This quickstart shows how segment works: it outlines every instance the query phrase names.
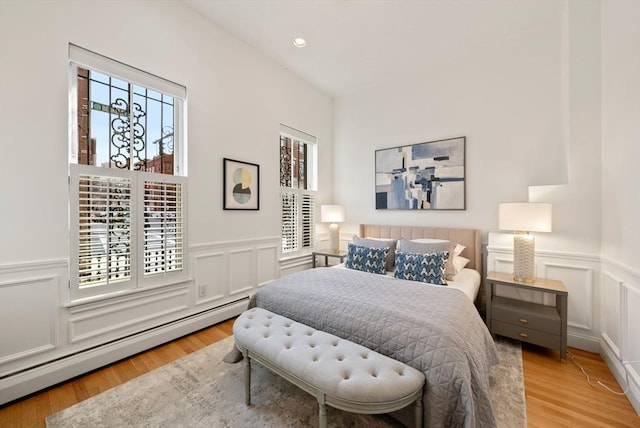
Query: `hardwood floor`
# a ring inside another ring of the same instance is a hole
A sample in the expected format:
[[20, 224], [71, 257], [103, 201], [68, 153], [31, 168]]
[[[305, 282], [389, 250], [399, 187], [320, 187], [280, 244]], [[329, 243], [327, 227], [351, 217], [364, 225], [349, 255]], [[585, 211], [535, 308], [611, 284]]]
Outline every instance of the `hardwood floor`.
[[[541, 348], [524, 345], [523, 350], [523, 360], [528, 427], [640, 427], [640, 419], [625, 396], [615, 395], [598, 386], [593, 387], [588, 384], [579, 367], [569, 358], [564, 362], [559, 362], [559, 353]], [[33, 395], [0, 408], [0, 428], [44, 428], [44, 418], [74, 404], [168, 363], [231, 335], [233, 320], [224, 322], [139, 354]], [[621, 390], [603, 360], [596, 354], [570, 348], [570, 352], [584, 368], [592, 379], [592, 383], [601, 380], [615, 390]]]
[[[523, 363], [528, 427], [640, 427], [640, 418], [624, 395], [613, 394], [596, 383], [599, 380], [616, 392], [623, 392], [600, 355], [576, 349], [570, 348], [566, 362], [559, 362], [559, 352], [524, 344], [523, 349]], [[590, 378], [591, 386], [577, 364], [581, 365]]]

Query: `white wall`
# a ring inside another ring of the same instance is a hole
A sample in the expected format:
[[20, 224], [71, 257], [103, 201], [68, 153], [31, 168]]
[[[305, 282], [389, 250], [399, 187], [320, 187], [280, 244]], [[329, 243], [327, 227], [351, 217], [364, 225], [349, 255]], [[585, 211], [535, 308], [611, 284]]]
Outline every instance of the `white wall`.
[[[538, 237], [539, 248], [571, 250], [592, 253], [599, 252], [599, 173], [590, 166], [598, 164], [599, 127], [594, 138], [573, 138], [570, 117], [579, 105], [598, 106], [598, 85], [591, 92], [571, 93], [573, 83], [568, 74], [577, 68], [579, 59], [591, 68], [594, 63], [569, 56], [569, 29], [567, 5], [563, 2], [549, 2], [547, 14], [542, 16], [539, 24], [509, 38], [471, 51], [453, 52], [450, 60], [403, 81], [389, 81], [382, 86], [337, 99], [335, 103], [335, 169], [334, 188], [337, 203], [346, 205], [347, 221], [353, 225], [362, 222], [477, 227], [485, 232], [497, 230], [497, 209], [500, 202], [526, 201], [529, 197], [529, 185], [571, 185], [570, 191], [544, 188], [544, 196], [533, 195], [532, 200], [554, 202], [554, 225], [563, 225], [552, 234]], [[467, 207], [465, 211], [417, 212], [374, 210], [374, 151], [379, 149], [452, 137], [466, 136]], [[578, 213], [583, 222], [573, 221]], [[594, 129], [587, 124], [586, 135]], [[356, 164], [350, 161], [355, 158], [362, 159]]]
[[602, 73], [602, 188], [602, 251], [604, 256], [636, 270], [640, 270], [640, 227], [637, 222], [640, 215], [640, 193], [638, 189], [640, 182], [640, 129], [638, 122], [640, 115], [640, 54], [640, 26], [637, 21], [640, 16], [640, 3], [633, 0], [615, 2], [602, 2], [602, 48], [603, 52]]
[[[243, 308], [232, 303], [279, 275], [280, 235], [279, 175], [279, 131], [281, 122], [317, 136], [319, 151], [319, 201], [330, 200], [332, 189], [332, 99], [203, 18], [179, 1], [122, 1], [0, 1], [0, 92], [3, 96], [0, 183], [0, 377], [7, 376], [26, 368], [132, 334], [139, 336], [114, 346], [113, 353], [72, 358], [52, 376], [24, 374], [0, 381], [0, 403], [30, 391], [27, 383], [40, 387], [160, 342], [234, 315]], [[188, 223], [190, 280], [170, 287], [83, 306], [66, 307], [67, 297], [69, 244], [68, 231], [68, 47], [70, 42], [186, 86], [188, 93]], [[243, 212], [222, 210], [222, 157], [260, 164], [260, 210]], [[189, 316], [194, 317], [169, 333], [147, 332], [159, 325]], [[205, 297], [195, 292], [196, 287], [205, 287]]]
[[638, 222], [640, 215], [640, 168], [640, 129], [637, 124], [640, 113], [640, 48], [640, 3], [634, 0], [622, 0], [614, 2], [602, 1], [602, 146], [602, 244], [603, 274], [601, 297], [603, 352], [622, 385], [629, 381], [630, 390], [629, 397], [636, 410], [640, 413], [640, 361], [640, 342], [637, 330], [640, 320], [640, 226]]
[[[548, 2], [547, 15], [542, 15], [538, 24], [508, 38], [472, 51], [453, 52], [449, 61], [406, 80], [388, 82], [383, 86], [338, 99], [335, 104], [335, 149], [336, 169], [334, 185], [337, 201], [346, 205], [349, 223], [367, 222], [401, 224], [428, 224], [479, 228], [485, 232], [497, 230], [498, 203], [530, 200], [550, 202], [554, 205], [554, 233], [537, 236], [537, 248], [598, 254], [600, 242], [599, 115], [599, 32], [598, 3], [594, 2], [584, 6], [563, 2]], [[467, 207], [466, 211], [416, 212], [374, 210], [374, 151], [378, 149], [463, 135], [467, 137], [466, 164]], [[355, 157], [363, 159], [356, 166], [348, 161]]]

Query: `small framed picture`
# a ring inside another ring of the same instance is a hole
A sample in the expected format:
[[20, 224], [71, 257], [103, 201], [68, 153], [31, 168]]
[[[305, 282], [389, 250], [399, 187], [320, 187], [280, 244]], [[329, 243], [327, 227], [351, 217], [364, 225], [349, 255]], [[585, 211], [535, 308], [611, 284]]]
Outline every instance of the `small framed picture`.
[[259, 165], [251, 163], [225, 158], [223, 158], [223, 208], [226, 210], [259, 210]]

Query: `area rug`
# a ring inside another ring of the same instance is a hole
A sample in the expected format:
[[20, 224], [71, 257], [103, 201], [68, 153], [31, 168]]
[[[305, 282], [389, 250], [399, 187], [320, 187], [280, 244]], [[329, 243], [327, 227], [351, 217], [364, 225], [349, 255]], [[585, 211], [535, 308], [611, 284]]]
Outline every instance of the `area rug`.
[[[248, 407], [244, 405], [244, 364], [228, 364], [221, 360], [233, 346], [233, 336], [223, 340], [45, 418], [47, 428], [76, 427], [164, 427], [170, 428], [231, 427], [299, 427], [318, 426], [317, 402], [313, 397], [255, 363], [252, 370], [252, 405]], [[491, 395], [493, 408], [499, 427], [526, 427], [526, 417], [520, 343], [500, 339], [497, 343], [502, 363], [491, 370]], [[403, 425], [387, 415], [357, 415], [328, 407], [329, 427], [398, 427]]]

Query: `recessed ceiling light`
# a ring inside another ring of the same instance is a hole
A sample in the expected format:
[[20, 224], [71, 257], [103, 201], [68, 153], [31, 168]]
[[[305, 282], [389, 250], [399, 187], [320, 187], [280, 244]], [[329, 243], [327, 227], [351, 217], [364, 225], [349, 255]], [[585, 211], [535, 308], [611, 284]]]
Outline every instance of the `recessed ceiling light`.
[[293, 42], [294, 46], [301, 48], [306, 46], [306, 40], [302, 38], [295, 38]]

